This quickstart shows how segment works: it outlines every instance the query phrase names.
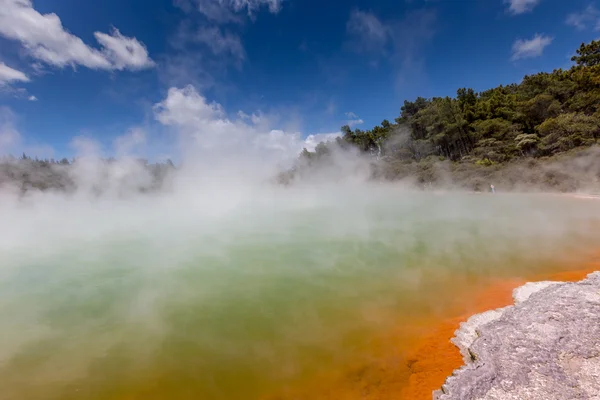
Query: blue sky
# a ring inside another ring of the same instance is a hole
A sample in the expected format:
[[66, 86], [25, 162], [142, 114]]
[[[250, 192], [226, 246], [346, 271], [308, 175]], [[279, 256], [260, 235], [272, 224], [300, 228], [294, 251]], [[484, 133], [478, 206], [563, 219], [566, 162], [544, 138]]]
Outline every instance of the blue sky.
[[[73, 137], [88, 137], [109, 154], [152, 143], [152, 157], [171, 153], [173, 131], [203, 139], [206, 132], [236, 130], [269, 141], [271, 148], [309, 146], [324, 136], [308, 135], [334, 133], [347, 122], [364, 129], [397, 116], [404, 98], [454, 95], [458, 87], [470, 87], [479, 90], [522, 80], [523, 75], [572, 65], [569, 59], [579, 43], [597, 38], [600, 27], [600, 3], [578, 0], [390, 0], [329, 2], [312, 0], [105, 0], [101, 1], [57, 0], [0, 0], [0, 151], [17, 153], [23, 150], [60, 157], [74, 154]], [[117, 148], [125, 142], [127, 149]]]

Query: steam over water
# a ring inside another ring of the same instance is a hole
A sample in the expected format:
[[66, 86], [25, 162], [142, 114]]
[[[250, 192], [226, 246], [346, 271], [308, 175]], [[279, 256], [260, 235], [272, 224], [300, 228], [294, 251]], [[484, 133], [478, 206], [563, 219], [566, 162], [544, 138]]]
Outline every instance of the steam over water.
[[557, 260], [599, 245], [593, 222], [600, 216], [600, 207], [596, 201], [537, 195], [437, 194], [412, 192], [382, 185], [276, 188], [268, 186], [192, 192], [185, 194], [138, 197], [126, 200], [88, 200], [48, 195], [18, 203], [3, 198], [0, 208], [0, 378], [0, 399], [259, 399], [277, 392], [278, 388], [342, 366], [361, 356], [370, 336], [392, 326], [410, 326], [411, 320], [423, 315], [443, 315], [452, 299], [491, 277], [528, 276], [548, 268]]

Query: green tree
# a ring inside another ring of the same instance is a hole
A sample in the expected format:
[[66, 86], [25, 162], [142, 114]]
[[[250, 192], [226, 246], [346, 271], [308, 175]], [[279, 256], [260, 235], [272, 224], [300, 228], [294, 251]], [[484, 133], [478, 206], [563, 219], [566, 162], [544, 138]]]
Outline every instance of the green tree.
[[540, 140], [539, 136], [536, 134], [519, 134], [514, 139], [517, 148], [523, 155], [528, 154], [532, 154], [536, 152], [538, 147], [538, 144]]
[[568, 150], [580, 146], [590, 145], [595, 143], [600, 133], [600, 121], [594, 117], [579, 113], [569, 113], [560, 115], [555, 118], [551, 118], [545, 121], [537, 129], [541, 140], [542, 148], [545, 152], [550, 154]]
[[600, 41], [594, 40], [588, 44], [582, 43], [580, 48], [576, 50], [577, 55], [572, 57], [570, 61], [574, 61], [580, 66], [591, 67], [595, 66], [600, 65]]
[[[445, 97], [429, 98], [417, 97], [414, 101], [404, 100], [394, 124], [386, 120], [369, 130], [352, 129], [346, 125], [341, 128], [342, 136], [328, 145], [354, 149], [389, 164], [395, 174], [402, 174], [401, 170], [421, 171], [406, 165], [414, 161], [420, 164], [430, 164], [439, 159], [447, 159], [457, 163], [478, 163], [482, 165], [493, 165], [522, 157], [535, 157], [554, 154], [596, 142], [599, 136], [600, 104], [600, 40], [581, 45], [573, 59], [578, 64], [566, 70], [560, 69], [525, 76], [520, 84], [502, 85], [477, 93], [471, 88], [458, 88], [455, 98]], [[321, 153], [332, 147], [323, 147]], [[313, 158], [317, 153], [310, 153]]]
[[527, 125], [532, 129], [547, 119], [557, 116], [561, 111], [561, 105], [559, 101], [555, 99], [551, 94], [542, 93], [537, 95], [533, 98], [527, 101], [522, 104], [522, 110], [526, 117]]

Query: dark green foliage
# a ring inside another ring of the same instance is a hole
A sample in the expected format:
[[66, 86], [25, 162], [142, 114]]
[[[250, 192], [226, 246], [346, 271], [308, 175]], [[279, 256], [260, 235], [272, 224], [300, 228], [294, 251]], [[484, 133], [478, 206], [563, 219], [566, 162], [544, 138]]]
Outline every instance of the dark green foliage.
[[576, 147], [590, 145], [595, 143], [600, 133], [600, 122], [597, 118], [580, 113], [571, 113], [567, 114], [562, 114], [554, 118], [549, 118], [537, 127], [543, 148], [546, 153], [555, 153], [567, 151]]
[[582, 43], [579, 49], [576, 50], [577, 56], [572, 56], [571, 60], [576, 62], [579, 66], [593, 66], [600, 65], [600, 41], [594, 40], [588, 44]]
[[400, 108], [400, 115], [393, 124], [387, 120], [370, 130], [351, 129], [348, 125], [341, 127], [342, 138], [337, 141], [318, 147], [317, 154], [305, 151], [301, 157], [308, 159], [328, 154], [327, 148], [338, 145], [355, 147], [359, 151], [386, 161], [395, 172], [408, 162], [418, 162], [433, 155], [440, 159], [486, 167], [522, 158], [547, 156], [594, 144], [600, 135], [600, 41], [593, 41], [588, 44], [582, 44], [573, 58], [577, 65], [568, 70], [557, 69], [550, 73], [544, 72], [524, 77], [522, 83], [501, 86], [478, 93], [469, 88], [458, 89], [455, 98], [441, 97], [428, 99], [419, 97], [413, 101], [405, 101]]

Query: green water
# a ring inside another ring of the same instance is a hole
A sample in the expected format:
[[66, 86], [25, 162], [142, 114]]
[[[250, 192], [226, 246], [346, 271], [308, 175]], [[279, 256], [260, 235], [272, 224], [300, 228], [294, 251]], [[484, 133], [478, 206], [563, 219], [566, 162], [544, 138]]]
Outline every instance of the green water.
[[474, 284], [491, 276], [520, 276], [534, 273], [561, 257], [599, 245], [592, 223], [600, 216], [599, 202], [545, 196], [432, 194], [417, 194], [381, 188], [372, 190], [350, 189], [322, 193], [268, 192], [238, 201], [205, 198], [196, 202], [156, 199], [99, 204], [68, 202], [1, 211], [9, 225], [3, 225], [0, 264], [0, 370], [2, 399], [107, 399], [111, 398], [230, 399], [257, 399], [282, 385], [349, 361], [358, 356], [371, 333], [399, 321], [374, 321], [369, 312], [376, 309], [409, 318], [443, 311], [457, 282]]

